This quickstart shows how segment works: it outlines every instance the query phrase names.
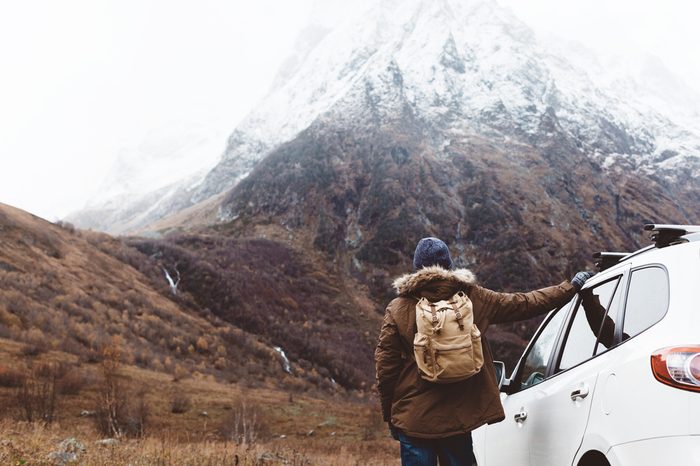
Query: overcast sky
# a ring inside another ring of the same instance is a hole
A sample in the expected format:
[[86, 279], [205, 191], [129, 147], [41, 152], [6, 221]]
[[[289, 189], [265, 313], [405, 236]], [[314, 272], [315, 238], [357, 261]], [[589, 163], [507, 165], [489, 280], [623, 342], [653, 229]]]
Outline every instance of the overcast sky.
[[[314, 0], [188, 0], [0, 0], [0, 196], [0, 200], [53, 220], [82, 207], [99, 186], [119, 154], [130, 154], [146, 140], [153, 146], [184, 138], [182, 128], [205, 127], [211, 149], [202, 158], [202, 165], [213, 164], [225, 147], [226, 137], [267, 90], [279, 65], [289, 53], [297, 31], [307, 23]], [[700, 14], [700, 2], [675, 0], [659, 1], [619, 0], [497, 0], [540, 31], [548, 31], [599, 49], [625, 51], [651, 51], [700, 93], [700, 29], [696, 24]], [[349, 1], [322, 0], [325, 15], [332, 17], [337, 5], [347, 10]]]

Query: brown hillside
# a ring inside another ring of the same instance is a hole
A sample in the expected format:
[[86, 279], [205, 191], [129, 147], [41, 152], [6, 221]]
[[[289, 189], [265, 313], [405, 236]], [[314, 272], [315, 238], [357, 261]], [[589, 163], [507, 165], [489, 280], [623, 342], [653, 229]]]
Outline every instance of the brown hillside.
[[248, 383], [260, 383], [267, 378], [281, 381], [284, 374], [279, 358], [271, 347], [248, 333], [205, 312], [199, 312], [189, 296], [172, 296], [156, 263], [120, 242], [107, 236], [54, 225], [20, 210], [0, 204], [0, 336], [23, 343], [28, 356], [51, 350], [59, 350], [79, 356], [83, 361], [96, 361], [102, 348], [112, 335], [119, 335], [125, 343], [124, 362], [169, 373], [180, 377], [196, 372]]
[[331, 387], [334, 381], [346, 387], [365, 389], [370, 387], [374, 378], [373, 350], [381, 317], [377, 309], [360, 290], [353, 289], [341, 280], [310, 251], [296, 250], [284, 242], [265, 239], [234, 239], [212, 234], [170, 237], [166, 240], [132, 239], [129, 243], [148, 256], [156, 257], [170, 268], [176, 264], [183, 278], [182, 290], [190, 294], [200, 308], [208, 310], [219, 318], [258, 336], [276, 346], [281, 346], [293, 361], [297, 362], [300, 367], [320, 376], [318, 382]]

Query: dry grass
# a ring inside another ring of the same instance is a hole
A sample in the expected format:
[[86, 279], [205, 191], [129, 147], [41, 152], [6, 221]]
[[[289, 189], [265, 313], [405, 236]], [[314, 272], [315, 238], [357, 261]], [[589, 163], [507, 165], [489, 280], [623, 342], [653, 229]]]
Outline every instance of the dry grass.
[[[0, 387], [0, 422], [0, 464], [15, 464], [22, 459], [27, 464], [48, 464], [47, 454], [58, 449], [59, 442], [71, 436], [80, 440], [87, 450], [78, 464], [162, 464], [395, 464], [398, 457], [398, 444], [389, 438], [384, 424], [377, 420], [378, 408], [373, 400], [363, 399], [360, 392], [354, 398], [345, 394], [326, 395], [290, 394], [273, 386], [253, 388], [240, 384], [226, 384], [204, 375], [174, 381], [170, 375], [129, 365], [120, 368], [120, 380], [124, 388], [133, 392], [143, 390], [149, 413], [146, 437], [139, 439], [122, 438], [117, 446], [107, 447], [96, 444], [100, 437], [93, 416], [81, 417], [81, 412], [95, 410], [100, 400], [100, 365], [70, 366], [89, 382], [78, 391], [59, 395], [54, 424], [24, 423], [14, 410], [6, 408], [12, 401], [16, 387]], [[227, 435], [226, 425], [240, 418], [240, 407], [245, 403], [250, 414], [255, 413], [255, 423], [256, 435], [244, 446], [241, 437]], [[19, 371], [26, 360], [18, 343], [0, 339], [0, 359], [8, 370]], [[35, 358], [34, 365], [59, 362], [67, 365], [77, 363], [77, 357], [63, 353], [50, 351]], [[190, 407], [185, 413], [173, 413], [172, 402], [178, 397], [190, 400]]]
[[136, 440], [123, 440], [114, 445], [101, 445], [97, 443], [100, 439], [91, 432], [82, 430], [67, 430], [58, 425], [46, 427], [41, 425], [0, 421], [0, 464], [27, 465], [52, 464], [48, 457], [50, 453], [59, 449], [59, 442], [70, 437], [75, 438], [85, 446], [85, 451], [79, 455], [78, 464], [99, 465], [129, 464], [134, 465], [321, 465], [398, 465], [398, 451], [387, 441], [350, 442], [340, 439], [285, 438], [246, 446], [230, 442], [214, 440], [191, 441], [182, 437], [167, 435]]

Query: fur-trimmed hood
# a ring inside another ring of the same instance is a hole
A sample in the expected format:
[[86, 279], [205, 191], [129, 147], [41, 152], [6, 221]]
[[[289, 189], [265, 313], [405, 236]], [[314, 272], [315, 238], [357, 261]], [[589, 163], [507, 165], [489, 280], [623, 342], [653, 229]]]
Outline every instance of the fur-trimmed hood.
[[393, 285], [398, 295], [403, 295], [412, 294], [429, 283], [436, 281], [449, 281], [468, 285], [472, 285], [476, 283], [476, 276], [469, 270], [464, 268], [452, 270], [448, 270], [436, 265], [423, 268], [413, 273], [404, 275], [396, 279], [393, 283]]

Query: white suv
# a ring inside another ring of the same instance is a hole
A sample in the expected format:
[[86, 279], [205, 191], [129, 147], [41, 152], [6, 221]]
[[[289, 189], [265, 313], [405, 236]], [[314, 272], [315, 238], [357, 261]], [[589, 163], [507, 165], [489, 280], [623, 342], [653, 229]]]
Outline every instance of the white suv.
[[531, 341], [509, 379], [504, 379], [502, 362], [497, 364], [506, 419], [502, 422], [482, 427], [473, 432], [474, 447], [479, 466], [518, 465], [545, 466], [635, 466], [700, 465], [700, 280], [700, 226], [648, 225], [644, 228], [652, 231], [655, 244], [631, 254], [598, 253], [598, 265], [603, 270], [587, 281], [584, 287], [572, 301], [548, 315]]

